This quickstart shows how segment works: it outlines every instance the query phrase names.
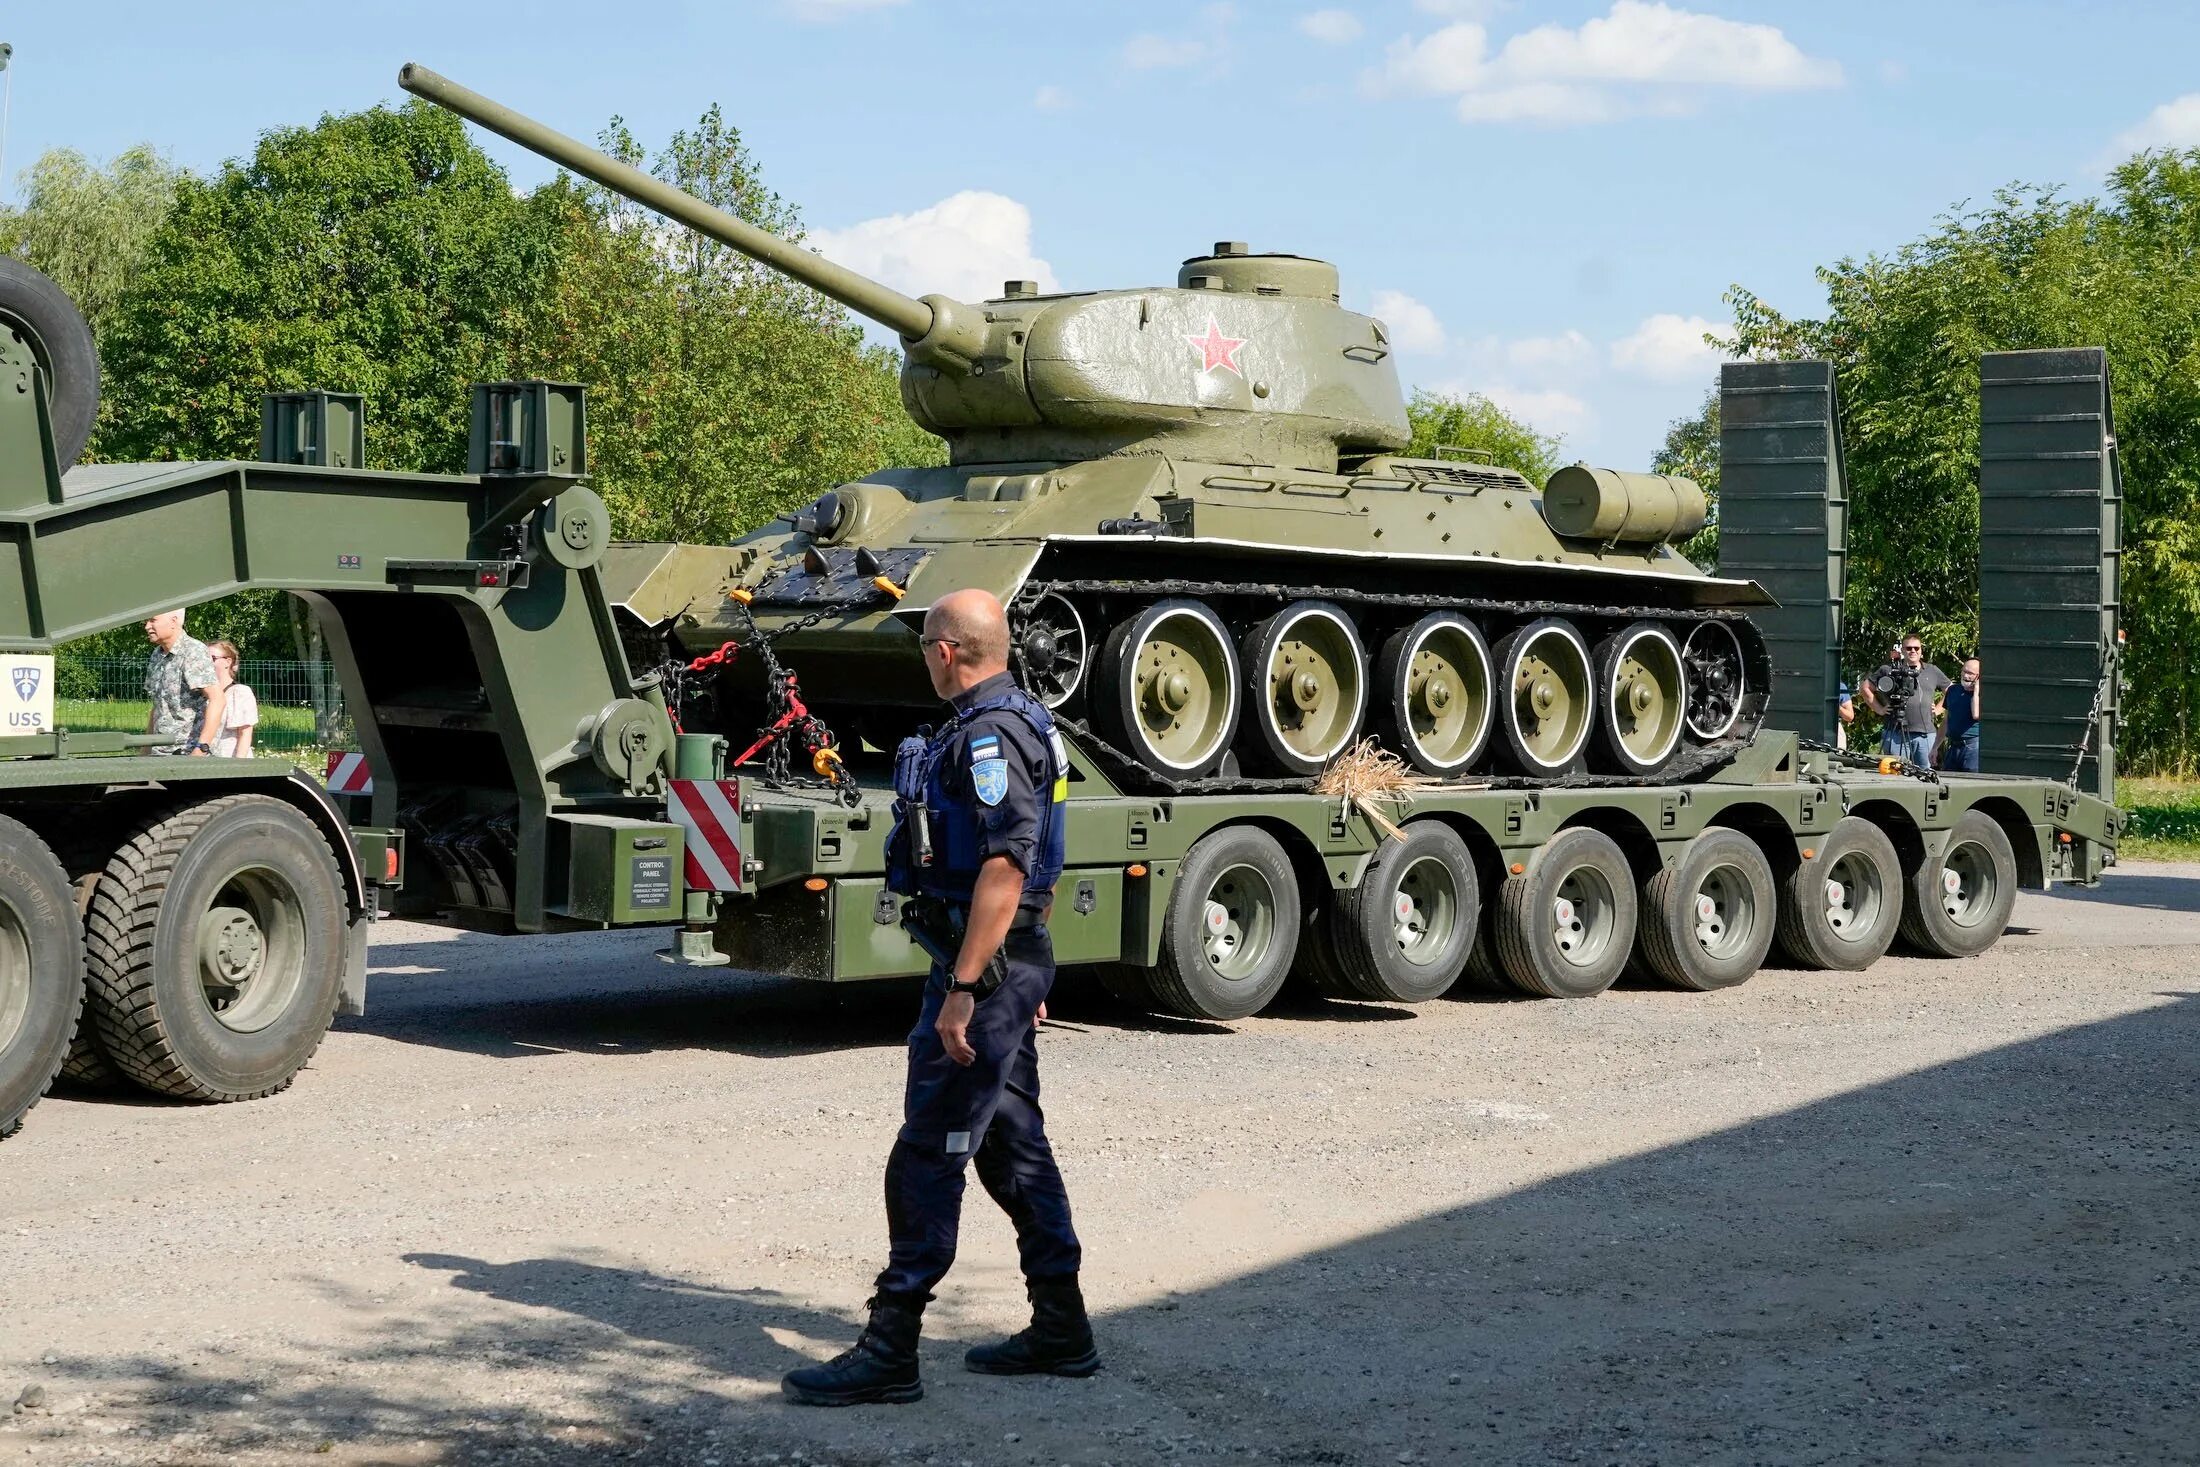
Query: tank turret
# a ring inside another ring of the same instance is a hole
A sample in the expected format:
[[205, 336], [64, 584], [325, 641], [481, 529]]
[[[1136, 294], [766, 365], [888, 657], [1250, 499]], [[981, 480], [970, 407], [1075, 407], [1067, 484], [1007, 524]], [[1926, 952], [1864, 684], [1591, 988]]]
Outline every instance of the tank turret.
[[[606, 558], [604, 576], [639, 659], [690, 660], [728, 640], [768, 638], [813, 705], [883, 749], [935, 704], [913, 631], [925, 607], [948, 589], [984, 585], [1011, 608], [1014, 670], [1112, 780], [1167, 789], [1208, 777], [1309, 779], [1369, 730], [1425, 773], [1551, 779], [1582, 771], [1645, 779], [1716, 760], [1755, 731], [1770, 677], [1763, 639], [1738, 609], [1767, 599], [1753, 584], [1707, 577], [1674, 548], [1703, 522], [1704, 496], [1688, 481], [1579, 467], [1554, 479], [1548, 496], [1518, 474], [1459, 453], [1428, 460], [1401, 456], [1411, 438], [1387, 328], [1340, 305], [1338, 269], [1327, 262], [1225, 242], [1180, 264], [1173, 285], [1049, 294], [1018, 280], [984, 303], [903, 295], [416, 65], [404, 67], [402, 87], [815, 288], [901, 337], [906, 409], [950, 446], [948, 467], [878, 470], [725, 547], [629, 546]], [[764, 691], [708, 659], [711, 697], [686, 722], [740, 735], [754, 725]]]

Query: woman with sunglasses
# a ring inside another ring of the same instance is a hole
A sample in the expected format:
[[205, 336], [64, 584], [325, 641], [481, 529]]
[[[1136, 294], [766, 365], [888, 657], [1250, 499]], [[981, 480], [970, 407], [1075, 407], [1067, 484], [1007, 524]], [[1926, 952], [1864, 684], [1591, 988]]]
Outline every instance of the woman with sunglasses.
[[216, 757], [250, 758], [253, 754], [253, 744], [258, 714], [256, 698], [251, 688], [238, 680], [239, 655], [234, 643], [219, 639], [209, 646], [217, 677], [226, 694], [222, 723], [213, 751]]

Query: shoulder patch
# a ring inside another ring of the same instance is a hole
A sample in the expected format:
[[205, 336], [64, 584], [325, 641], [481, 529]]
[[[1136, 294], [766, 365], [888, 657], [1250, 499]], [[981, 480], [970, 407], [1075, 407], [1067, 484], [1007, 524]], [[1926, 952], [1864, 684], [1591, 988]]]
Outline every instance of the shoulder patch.
[[1005, 758], [995, 756], [976, 759], [971, 769], [973, 791], [981, 802], [988, 806], [998, 806], [1006, 795], [1008, 788], [1008, 765]]

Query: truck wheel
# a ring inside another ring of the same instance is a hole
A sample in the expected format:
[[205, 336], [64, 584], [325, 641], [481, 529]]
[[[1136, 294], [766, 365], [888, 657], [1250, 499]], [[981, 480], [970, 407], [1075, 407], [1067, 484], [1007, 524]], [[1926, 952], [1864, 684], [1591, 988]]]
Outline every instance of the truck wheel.
[[1860, 817], [1848, 816], [1837, 822], [1810, 858], [1804, 859], [1780, 889], [1777, 936], [1787, 957], [1805, 967], [1829, 970], [1861, 970], [1884, 954], [1898, 930], [1903, 872], [1892, 842], [1878, 827]]
[[1290, 978], [1303, 985], [1306, 991], [1329, 1001], [1362, 1002], [1366, 997], [1346, 974], [1333, 937], [1330, 910], [1320, 910], [1303, 921]]
[[[108, 1059], [99, 1042], [96, 1021], [88, 1005], [78, 1019], [58, 1080], [82, 1091], [109, 1092], [122, 1088], [127, 1081]], [[63, 850], [57, 851], [69, 871], [89, 867], [71, 883], [79, 930], [87, 919], [92, 895], [102, 877], [103, 858], [93, 858]]]
[[16, 258], [0, 254], [0, 331], [12, 332], [25, 341], [47, 380], [49, 414], [59, 466], [65, 472], [79, 460], [96, 420], [100, 396], [100, 367], [93, 334], [73, 301], [51, 279]]
[[1454, 986], [1466, 966], [1480, 920], [1480, 885], [1472, 856], [1460, 835], [1441, 823], [1425, 820], [1407, 825], [1405, 841], [1385, 839], [1357, 886], [1336, 892], [1325, 920], [1340, 969], [1361, 997], [1378, 1001], [1419, 1002], [1437, 998]]
[[1644, 963], [1663, 980], [1685, 990], [1708, 991], [1737, 985], [1750, 977], [1765, 960], [1777, 922], [1777, 887], [1770, 864], [1756, 842], [1737, 830], [1712, 827], [1688, 842], [1678, 862], [1657, 872], [1642, 885], [1638, 939]]
[[1975, 810], [1964, 813], [1952, 828], [1946, 850], [1938, 860], [1927, 858], [1909, 878], [1899, 932], [1906, 942], [1928, 954], [1943, 957], [1969, 956], [1990, 948], [2004, 932], [2012, 912], [2018, 883], [2014, 851], [2006, 834], [1994, 819]]
[[1159, 963], [1147, 977], [1159, 1001], [1184, 1017], [1231, 1021], [1257, 1013], [1273, 998], [1291, 969], [1301, 924], [1301, 908], [1295, 871], [1280, 844], [1266, 832], [1245, 825], [1217, 829], [1194, 844], [1181, 863], [1165, 917]]
[[1636, 884], [1623, 852], [1609, 837], [1593, 829], [1576, 827], [1562, 831], [1532, 855], [1523, 874], [1509, 877], [1501, 888], [1497, 924], [1498, 952], [1508, 978], [1524, 992], [1552, 997], [1589, 998], [1611, 986], [1624, 967], [1633, 946], [1637, 915]]
[[252, 1099], [282, 1090], [318, 1048], [333, 1017], [342, 974], [346, 905], [334, 858], [321, 834], [293, 807], [266, 795], [221, 796], [145, 825], [119, 848], [94, 894], [87, 934], [91, 1004], [107, 1056], [133, 1081], [163, 1094], [213, 1101]]
[[1094, 965], [1094, 970], [1104, 990], [1116, 1001], [1138, 1012], [1151, 1012], [1158, 1006], [1143, 969], [1127, 963], [1109, 962]]
[[0, 1139], [15, 1133], [24, 1114], [45, 1094], [66, 1056], [84, 1001], [83, 946], [66, 873], [47, 846], [31, 830], [12, 818], [0, 815]]

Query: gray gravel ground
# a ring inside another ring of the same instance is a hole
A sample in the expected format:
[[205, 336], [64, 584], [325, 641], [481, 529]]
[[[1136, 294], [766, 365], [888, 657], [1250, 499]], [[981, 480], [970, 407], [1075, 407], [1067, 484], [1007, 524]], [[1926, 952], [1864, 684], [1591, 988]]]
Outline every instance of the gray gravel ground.
[[[909, 991], [844, 992], [659, 966], [656, 934], [492, 941], [392, 923], [379, 930], [371, 1017], [342, 1022], [311, 1069], [282, 1097], [232, 1108], [54, 1097], [0, 1153], [0, 1464], [282, 1462], [1056, 1463], [1262, 1462], [2200, 1462], [2194, 1236], [2200, 1225], [2200, 865], [2118, 871], [2099, 894], [2026, 895], [2002, 945], [1966, 963], [1895, 957], [1858, 976], [1771, 970], [1722, 995], [1622, 988], [1591, 1002], [1452, 999], [1409, 1010], [1306, 1002], [1232, 1027], [1135, 1017], [1066, 979], [1043, 1043], [1052, 1127], [1077, 1207], [1106, 1369], [1089, 1382], [992, 1380], [960, 1371], [961, 1349], [1022, 1322], [1008, 1228], [973, 1186], [961, 1262], [929, 1318], [921, 1405], [820, 1413], [780, 1403], [779, 1373], [844, 1347], [883, 1247], [878, 1171], [894, 1122]], [[45, 1403], [7, 1411], [33, 1385]]]

